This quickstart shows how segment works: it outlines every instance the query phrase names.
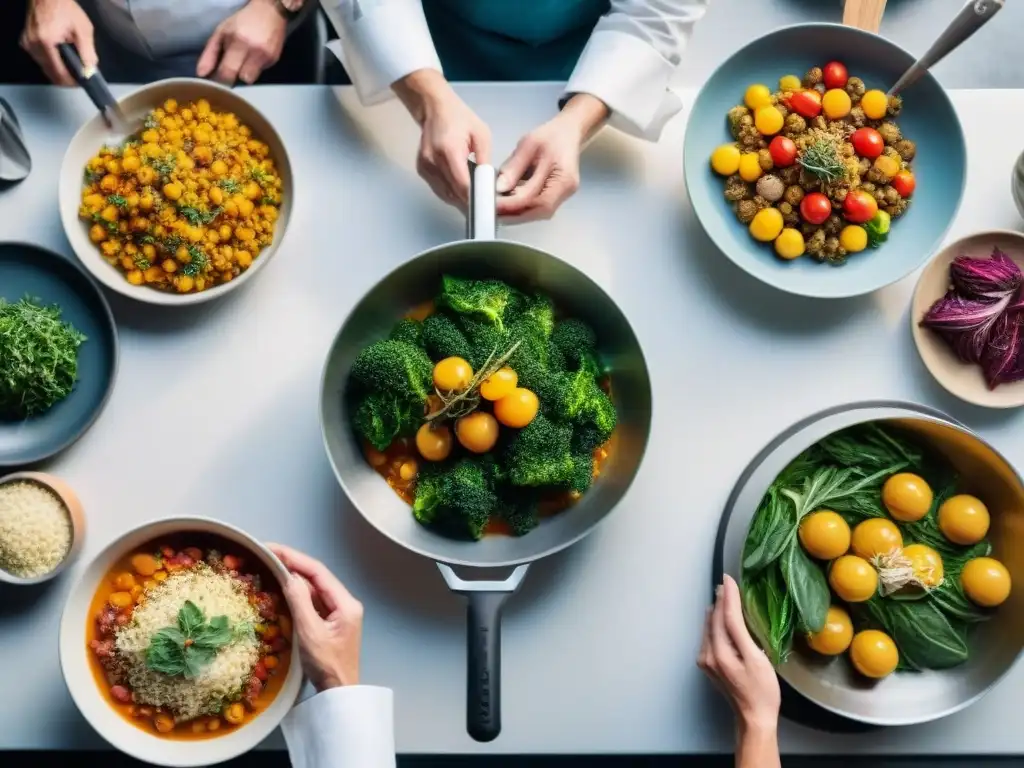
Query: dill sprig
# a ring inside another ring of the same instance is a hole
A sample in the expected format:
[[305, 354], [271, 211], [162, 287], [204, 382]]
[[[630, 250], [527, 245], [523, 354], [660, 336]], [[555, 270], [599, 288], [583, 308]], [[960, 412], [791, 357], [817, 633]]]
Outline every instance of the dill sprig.
[[178, 209], [179, 214], [191, 224], [194, 226], [205, 225], [210, 223], [221, 213], [223, 209], [219, 207], [209, 211], [205, 211], [199, 208], [191, 206], [183, 206]]
[[228, 178], [220, 181], [219, 186], [224, 189], [227, 193], [232, 195], [241, 192], [241, 186], [238, 181], [232, 178]]
[[109, 204], [122, 209], [127, 208], [127, 202], [126, 198], [120, 195], [115, 194], [107, 196], [107, 201]]
[[798, 160], [799, 164], [807, 171], [815, 175], [824, 182], [829, 183], [841, 180], [846, 175], [846, 168], [841, 156], [837, 142], [822, 138], [816, 141], [800, 153]]
[[195, 245], [189, 245], [187, 249], [190, 257], [190, 261], [182, 267], [182, 274], [190, 277], [194, 277], [200, 274], [208, 264], [208, 260], [205, 254]]
[[425, 417], [427, 422], [437, 421], [444, 418], [457, 419], [474, 411], [480, 404], [479, 386], [488, 378], [505, 365], [522, 342], [517, 341], [503, 354], [497, 357], [497, 348], [492, 352], [465, 389], [456, 393], [444, 391], [435, 388], [435, 392], [442, 402], [442, 406]]

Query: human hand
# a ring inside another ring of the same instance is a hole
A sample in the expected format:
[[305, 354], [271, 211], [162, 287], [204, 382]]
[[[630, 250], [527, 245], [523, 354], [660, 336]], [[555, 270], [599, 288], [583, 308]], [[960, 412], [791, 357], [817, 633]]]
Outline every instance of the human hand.
[[781, 699], [780, 687], [772, 664], [750, 635], [743, 617], [740, 593], [736, 582], [726, 574], [722, 585], [717, 587], [715, 605], [709, 609], [704, 629], [703, 641], [697, 664], [725, 695], [733, 706], [741, 728], [776, 731]]
[[264, 70], [276, 63], [281, 54], [287, 34], [287, 22], [271, 0], [250, 0], [246, 5], [219, 25], [210, 38], [197, 64], [197, 76], [202, 77], [212, 76], [220, 82], [231, 87], [239, 79], [248, 84], [253, 84]]
[[441, 73], [431, 69], [423, 69], [412, 73], [393, 84], [393, 89], [423, 130], [417, 160], [417, 171], [439, 198], [456, 207], [465, 208], [468, 202], [470, 180], [469, 169], [469, 154], [474, 153], [477, 164], [490, 163], [491, 134], [489, 128], [462, 100], [454, 91]]
[[514, 152], [501, 168], [497, 183], [497, 212], [499, 216], [515, 217], [520, 221], [551, 218], [560, 205], [576, 191], [579, 185], [579, 159], [583, 143], [608, 115], [608, 109], [600, 100], [587, 94], [576, 94], [569, 100], [559, 114], [520, 140]]
[[303, 670], [318, 692], [331, 688], [359, 684], [359, 661], [363, 614], [363, 606], [321, 562], [291, 548], [276, 544], [267, 544], [269, 548], [293, 574], [282, 587], [298, 636]]
[[94, 67], [99, 63], [94, 44], [93, 25], [75, 0], [30, 0], [27, 11], [26, 22], [20, 40], [20, 45], [40, 66], [52, 82], [58, 85], [69, 86], [75, 85], [75, 80], [65, 66], [57, 50], [58, 45], [64, 43], [74, 43], [85, 69]]

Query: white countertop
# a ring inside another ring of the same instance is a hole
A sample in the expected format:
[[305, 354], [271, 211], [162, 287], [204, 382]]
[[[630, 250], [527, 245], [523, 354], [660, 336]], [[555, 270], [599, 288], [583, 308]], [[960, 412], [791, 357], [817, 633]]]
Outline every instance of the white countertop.
[[[1019, 466], [1024, 466], [1021, 412], [989, 412], [954, 401], [930, 379], [913, 350], [907, 313], [915, 276], [862, 300], [823, 302], [783, 295], [746, 277], [712, 246], [688, 209], [680, 164], [685, 115], [673, 120], [658, 146], [604, 132], [585, 154], [582, 188], [553, 221], [503, 231], [572, 262], [602, 284], [628, 315], [647, 355], [654, 386], [656, 419], [647, 456], [628, 498], [597, 532], [569, 550], [534, 566], [504, 615], [504, 734], [492, 745], [475, 744], [464, 732], [465, 663], [463, 602], [448, 592], [433, 563], [405, 552], [372, 530], [346, 502], [330, 471], [320, 440], [317, 401], [321, 368], [329, 343], [353, 303], [383, 274], [423, 249], [462, 236], [460, 217], [435, 201], [412, 171], [416, 131], [395, 103], [363, 111], [347, 89], [264, 87], [245, 93], [275, 121], [291, 153], [299, 194], [284, 249], [249, 288], [210, 307], [159, 313], [116, 299], [123, 355], [116, 390], [102, 418], [77, 445], [47, 466], [78, 489], [90, 527], [83, 562], [129, 525], [172, 514], [199, 513], [220, 517], [262, 537], [296, 545], [325, 560], [366, 604], [364, 680], [396, 689], [397, 746], [404, 753], [693, 753], [729, 751], [732, 733], [729, 712], [694, 666], [720, 510], [738, 474], [764, 444], [791, 423], [820, 409], [861, 398], [909, 399], [937, 407], [976, 428]], [[0, 749], [101, 747], [64, 689], [55, 649], [59, 613], [72, 573], [43, 594], [0, 591], [0, 647], [5, 657]], [[45, 88], [0, 87], [25, 124], [36, 169], [22, 185], [0, 190], [0, 239], [32, 241], [70, 255], [55, 206], [58, 171], [65, 144], [92, 110], [83, 93]], [[792, 753], [1024, 753], [1024, 732], [1016, 724], [1024, 667], [1018, 667], [994, 693], [965, 712], [930, 725], [838, 737], [784, 723], [782, 749]], [[1009, 170], [1024, 141], [1019, 130], [1024, 91], [954, 91], [971, 152], [966, 196], [950, 238], [983, 228], [1022, 226], [1009, 195]], [[554, 112], [558, 85], [478, 85], [458, 88], [493, 129], [498, 160], [511, 149], [519, 135]]]

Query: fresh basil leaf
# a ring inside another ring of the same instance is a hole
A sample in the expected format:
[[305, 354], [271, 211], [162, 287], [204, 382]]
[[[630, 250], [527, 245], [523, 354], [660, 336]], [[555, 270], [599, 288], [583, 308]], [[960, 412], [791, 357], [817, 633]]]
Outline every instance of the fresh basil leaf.
[[194, 645], [216, 650], [232, 641], [234, 634], [227, 621], [226, 615], [213, 618], [210, 623], [199, 628], [193, 635]]
[[183, 674], [185, 666], [184, 648], [165, 635], [157, 633], [152, 640], [146, 651], [146, 666], [155, 671], [171, 676]]
[[186, 637], [177, 627], [165, 627], [157, 632], [151, 639], [151, 644], [155, 642], [167, 642], [183, 648]]
[[830, 602], [830, 590], [822, 570], [809, 558], [795, 538], [780, 560], [782, 573], [788, 592], [792, 598], [800, 627], [808, 632], [818, 632], [824, 627]]
[[202, 670], [215, 656], [215, 652], [197, 648], [195, 645], [191, 645], [184, 649], [183, 660], [184, 663], [183, 676], [189, 679], [193, 679], [199, 676]]
[[959, 665], [967, 660], [969, 654], [966, 642], [966, 628], [958, 622], [955, 627], [932, 599], [913, 602], [889, 601], [875, 598], [869, 602], [869, 609], [872, 615], [891, 635], [899, 650], [901, 657], [905, 657], [908, 664], [919, 669], [944, 669]]
[[795, 526], [789, 500], [780, 497], [774, 489], [770, 489], [758, 511], [757, 516], [745, 543], [743, 565], [744, 571], [755, 573], [765, 568], [778, 559], [784, 551], [795, 530]]
[[203, 624], [205, 618], [202, 609], [196, 605], [191, 601], [186, 600], [179, 612], [178, 617], [178, 623], [180, 630], [184, 633], [186, 637], [191, 637], [194, 632]]
[[791, 650], [794, 625], [792, 602], [783, 585], [777, 569], [772, 568], [752, 578], [744, 579], [741, 589], [745, 617], [753, 635], [774, 665], [778, 666], [785, 662]]

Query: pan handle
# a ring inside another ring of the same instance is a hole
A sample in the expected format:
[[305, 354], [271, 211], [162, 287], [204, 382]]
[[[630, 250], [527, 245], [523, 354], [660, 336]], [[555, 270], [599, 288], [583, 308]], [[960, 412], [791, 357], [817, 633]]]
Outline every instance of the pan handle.
[[502, 607], [509, 596], [516, 591], [526, 574], [529, 565], [519, 565], [504, 581], [467, 581], [462, 579], [446, 564], [436, 563], [450, 591], [467, 596], [468, 602], [467, 629], [467, 732], [475, 741], [486, 742], [494, 740], [501, 731], [501, 710], [500, 706], [501, 650], [500, 627]]
[[476, 240], [494, 240], [497, 236], [496, 194], [496, 171], [492, 165], [478, 165], [470, 162], [470, 189], [467, 222], [467, 239]]

